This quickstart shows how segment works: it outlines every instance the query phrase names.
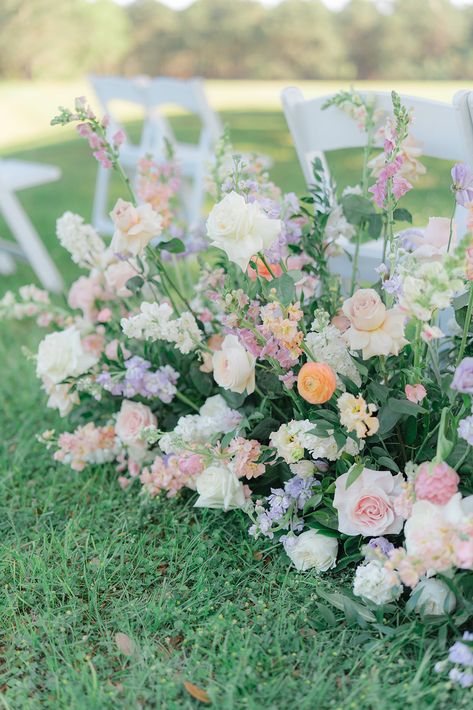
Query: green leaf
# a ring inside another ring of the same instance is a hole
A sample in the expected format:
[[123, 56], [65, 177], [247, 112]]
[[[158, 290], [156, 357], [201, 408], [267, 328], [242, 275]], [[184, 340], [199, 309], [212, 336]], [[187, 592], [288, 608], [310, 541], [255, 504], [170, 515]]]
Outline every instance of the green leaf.
[[350, 470], [347, 479], [345, 488], [348, 489], [357, 479], [361, 474], [363, 470], [364, 466], [363, 462], [359, 462], [354, 464]]
[[137, 293], [142, 287], [144, 283], [144, 279], [141, 276], [137, 275], [129, 279], [126, 283], [126, 288], [127, 288], [134, 293]]
[[346, 218], [352, 225], [358, 225], [363, 221], [369, 218], [369, 217], [373, 212], [373, 207], [371, 201], [362, 195], [353, 194], [349, 194], [342, 197], [341, 202], [343, 211]]
[[337, 620], [330, 608], [323, 604], [317, 601], [316, 606], [320, 615], [326, 622], [330, 626], [334, 626], [337, 624]]
[[399, 420], [401, 418], [402, 414], [391, 409], [388, 403], [382, 407], [379, 411], [378, 420], [379, 418], [379, 425], [378, 436], [383, 437], [393, 429]]
[[191, 367], [189, 371], [190, 380], [198, 392], [204, 396], [208, 396], [212, 390], [213, 386], [213, 382], [210, 376], [200, 371], [198, 365], [194, 363]]
[[410, 401], [406, 399], [400, 399], [390, 398], [387, 403], [387, 406], [390, 407], [392, 411], [401, 414], [405, 414], [411, 416], [415, 416], [418, 414], [425, 414], [427, 410], [418, 404]]
[[380, 237], [382, 230], [383, 223], [381, 215], [375, 213], [371, 213], [368, 218], [368, 234], [372, 239], [376, 239]]
[[368, 608], [353, 600], [347, 596], [341, 593], [335, 593], [327, 592], [319, 587], [317, 589], [317, 594], [330, 603], [336, 608], [346, 613], [348, 607], [352, 611], [356, 612], [363, 620], [371, 623], [376, 622], [376, 618], [372, 612]]
[[257, 424], [250, 433], [249, 437], [253, 439], [257, 439], [259, 441], [267, 441], [271, 433], [279, 428], [279, 421], [270, 417], [267, 417]]
[[400, 470], [394, 460], [386, 456], [383, 456], [378, 459], [378, 463], [382, 466], [384, 466], [389, 469], [397, 473], [399, 473]]
[[181, 253], [185, 251], [185, 245], [183, 241], [177, 238], [172, 238], [171, 240], [164, 242], [158, 243], [157, 248], [172, 253]]
[[282, 305], [287, 306], [294, 302], [296, 298], [295, 285], [293, 280], [288, 273], [284, 273], [281, 277], [271, 280], [267, 285], [268, 291], [275, 287], [278, 299]]
[[396, 208], [393, 213], [394, 220], [397, 221], [412, 223], [412, 215], [407, 209], [403, 208]]

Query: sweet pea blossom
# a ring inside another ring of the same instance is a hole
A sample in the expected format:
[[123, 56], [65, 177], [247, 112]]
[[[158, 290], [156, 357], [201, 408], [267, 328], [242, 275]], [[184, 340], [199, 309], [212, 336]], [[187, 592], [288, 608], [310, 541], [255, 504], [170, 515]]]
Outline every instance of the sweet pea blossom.
[[427, 392], [425, 388], [422, 384], [417, 384], [413, 385], [409, 384], [406, 384], [405, 389], [406, 398], [410, 401], [414, 403], [421, 403], [426, 396]]
[[458, 163], [451, 169], [452, 186], [457, 204], [465, 207], [466, 206], [473, 201], [473, 173], [467, 164], [463, 163]]
[[455, 371], [451, 386], [456, 391], [466, 394], [473, 394], [473, 357], [465, 357], [459, 364]]

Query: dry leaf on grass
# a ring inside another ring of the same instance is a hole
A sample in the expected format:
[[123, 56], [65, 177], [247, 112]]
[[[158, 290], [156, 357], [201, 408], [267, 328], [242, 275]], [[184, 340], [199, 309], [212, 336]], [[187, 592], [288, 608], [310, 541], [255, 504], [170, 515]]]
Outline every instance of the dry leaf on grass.
[[120, 632], [115, 634], [115, 642], [120, 652], [124, 654], [124, 655], [132, 656], [135, 650], [135, 645], [132, 639], [127, 635]]
[[210, 699], [206, 691], [191, 683], [187, 681], [184, 681], [184, 686], [188, 693], [194, 698], [200, 702], [210, 704]]

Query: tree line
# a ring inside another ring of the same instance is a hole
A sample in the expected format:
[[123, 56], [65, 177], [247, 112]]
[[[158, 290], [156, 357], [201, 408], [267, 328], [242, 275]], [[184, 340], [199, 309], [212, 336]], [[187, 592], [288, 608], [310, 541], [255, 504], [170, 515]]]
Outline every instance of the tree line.
[[352, 0], [339, 12], [330, 11], [320, 0], [286, 0], [270, 8], [252, 0], [199, 0], [185, 10], [177, 12], [155, 0], [137, 0], [126, 6], [105, 0], [0, 0], [0, 77], [5, 78], [69, 78], [89, 72], [104, 73], [166, 75], [185, 77], [197, 75], [210, 78], [279, 79], [473, 79], [473, 6], [457, 6], [445, 0]]

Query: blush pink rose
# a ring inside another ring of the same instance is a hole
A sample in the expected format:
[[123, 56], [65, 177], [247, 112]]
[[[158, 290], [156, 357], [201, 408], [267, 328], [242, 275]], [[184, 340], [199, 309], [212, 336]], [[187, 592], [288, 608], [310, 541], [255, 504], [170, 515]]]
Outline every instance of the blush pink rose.
[[104, 348], [105, 340], [104, 335], [100, 333], [93, 333], [86, 336], [82, 339], [82, 344], [85, 351], [99, 358], [102, 353]]
[[347, 316], [351, 323], [357, 330], [366, 331], [373, 331], [378, 329], [384, 323], [386, 316], [386, 308], [377, 292], [373, 289], [358, 289], [351, 298], [344, 301], [343, 308], [343, 313]]
[[123, 400], [120, 411], [117, 417], [115, 429], [117, 435], [122, 442], [132, 450], [132, 456], [135, 460], [140, 458], [146, 450], [146, 444], [141, 437], [142, 430], [146, 427], [153, 426], [157, 426], [157, 419], [148, 406], [127, 400]]
[[351, 485], [347, 488], [348, 472], [337, 478], [333, 505], [338, 510], [338, 528], [340, 532], [349, 535], [378, 536], [388, 534], [396, 534], [401, 531], [403, 524], [403, 518], [397, 514], [394, 508], [394, 500], [401, 493], [403, 480], [401, 474], [394, 475], [387, 471], [377, 471], [366, 468]]
[[437, 505], [444, 505], [458, 492], [459, 477], [456, 471], [445, 463], [425, 462], [419, 466], [415, 481], [415, 491], [417, 500], [427, 500]]

